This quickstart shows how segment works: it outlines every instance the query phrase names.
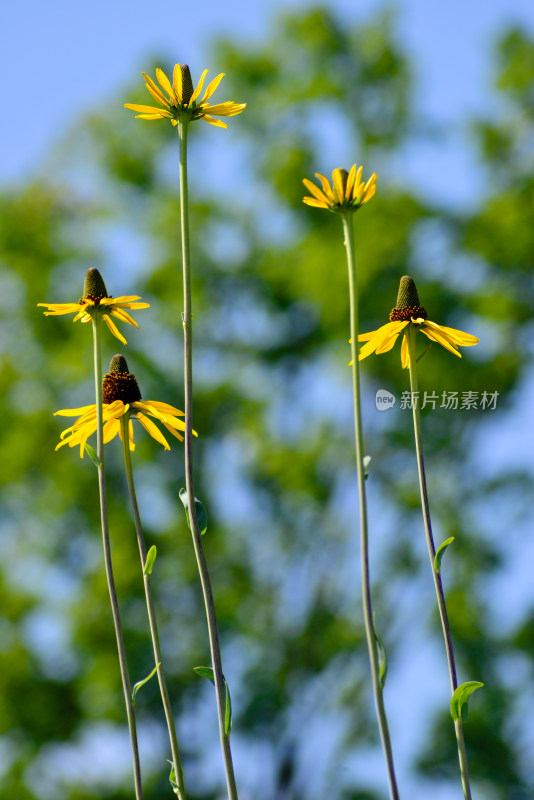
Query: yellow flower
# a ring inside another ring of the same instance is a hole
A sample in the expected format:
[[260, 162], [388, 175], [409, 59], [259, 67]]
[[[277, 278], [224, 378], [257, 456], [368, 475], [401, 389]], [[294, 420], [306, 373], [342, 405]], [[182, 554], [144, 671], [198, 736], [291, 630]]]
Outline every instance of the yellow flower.
[[363, 166], [357, 167], [353, 165], [350, 172], [337, 168], [332, 171], [332, 187], [327, 178], [319, 173], [315, 173], [322, 183], [322, 189], [308, 179], [303, 179], [304, 184], [314, 197], [304, 197], [303, 202], [311, 206], [330, 210], [338, 213], [355, 212], [375, 194], [376, 188], [376, 173], [365, 183], [361, 181]]
[[43, 312], [45, 316], [54, 315], [75, 314], [73, 322], [79, 321], [89, 323], [94, 315], [100, 313], [111, 333], [123, 343], [128, 343], [111, 319], [111, 316], [139, 328], [137, 322], [124, 309], [141, 309], [148, 308], [150, 304], [137, 302], [141, 298], [137, 296], [123, 296], [115, 298], [109, 296], [104, 282], [97, 268], [92, 268], [87, 271], [84, 286], [83, 296], [78, 302], [57, 304], [45, 303], [37, 303], [38, 306], [46, 307], [48, 311]]
[[159, 86], [144, 72], [142, 74], [146, 82], [146, 87], [154, 99], [160, 104], [161, 108], [135, 104], [124, 104], [125, 108], [140, 112], [135, 118], [153, 120], [167, 118], [171, 120], [173, 126], [177, 125], [180, 118], [192, 120], [201, 119], [210, 124], [218, 127], [227, 128], [227, 124], [219, 120], [215, 119], [213, 115], [229, 117], [239, 114], [246, 108], [246, 104], [235, 103], [229, 101], [210, 106], [209, 100], [217, 88], [225, 73], [220, 73], [207, 85], [201, 100], [200, 97], [208, 70], [204, 70], [196, 87], [194, 89], [189, 67], [185, 65], [175, 64], [172, 83], [161, 69], [156, 69], [156, 74]]
[[440, 325], [427, 319], [426, 309], [420, 305], [416, 287], [414, 282], [408, 275], [401, 278], [396, 307], [390, 312], [390, 322], [378, 329], [358, 336], [358, 341], [367, 343], [361, 348], [359, 355], [359, 361], [374, 353], [381, 354], [391, 350], [400, 334], [403, 333], [401, 352], [402, 368], [410, 367], [407, 335], [409, 326], [414, 326], [430, 340], [439, 344], [460, 358], [459, 346], [474, 346], [480, 341], [477, 337], [456, 329]]
[[[135, 449], [133, 432], [132, 417], [136, 418], [152, 437], [167, 450], [171, 450], [167, 440], [160, 430], [149, 417], [156, 419], [178, 440], [183, 441], [183, 437], [178, 431], [185, 431], [185, 423], [179, 418], [184, 416], [182, 411], [166, 403], [151, 400], [143, 401], [134, 375], [129, 373], [125, 358], [121, 355], [114, 355], [110, 365], [110, 371], [103, 378], [103, 443], [109, 442], [118, 434], [122, 441], [121, 417], [128, 418], [129, 442], [130, 451]], [[91, 404], [80, 408], [59, 410], [54, 415], [67, 416], [79, 416], [74, 424], [62, 432], [56, 450], [67, 444], [69, 447], [80, 446], [80, 458], [84, 456], [85, 445], [88, 439], [97, 429], [96, 404]]]

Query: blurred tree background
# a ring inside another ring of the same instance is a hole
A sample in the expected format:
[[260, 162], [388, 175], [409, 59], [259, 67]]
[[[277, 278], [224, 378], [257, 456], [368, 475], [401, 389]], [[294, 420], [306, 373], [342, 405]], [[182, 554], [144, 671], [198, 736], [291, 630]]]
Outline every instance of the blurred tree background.
[[[430, 319], [477, 334], [482, 342], [459, 359], [434, 346], [421, 363], [422, 391], [499, 391], [496, 411], [424, 410], [423, 425], [436, 541], [455, 536], [443, 569], [460, 678], [487, 684], [472, 700], [466, 734], [476, 798], [483, 800], [523, 800], [534, 792], [532, 717], [534, 706], [534, 600], [529, 585], [532, 472], [513, 451], [493, 447], [494, 437], [518, 411], [525, 388], [532, 384], [534, 44], [520, 29], [504, 32], [496, 54], [495, 83], [506, 110], [500, 118], [471, 120], [480, 158], [492, 178], [492, 191], [476, 209], [458, 214], [423, 202], [409, 187], [388, 183], [388, 166], [408, 142], [429, 134], [413, 112], [413, 71], [387, 14], [352, 29], [326, 9], [287, 13], [261, 48], [230, 40], [216, 43], [209, 64], [227, 72], [220, 97], [249, 103], [225, 134], [196, 122], [190, 135], [195, 325], [195, 427], [199, 432], [197, 490], [209, 512], [206, 542], [221, 629], [225, 670], [233, 695], [235, 759], [242, 800], [377, 800], [387, 795], [372, 704], [361, 616], [348, 337], [348, 293], [340, 222], [336, 216], [304, 207], [301, 178], [339, 166], [332, 147], [334, 131], [366, 173], [379, 172], [377, 197], [355, 217], [363, 331], [386, 323], [402, 274], [413, 275]], [[145, 397], [182, 405], [177, 142], [170, 125], [134, 121], [121, 103], [148, 101], [139, 78], [99, 114], [86, 115], [53, 152], [41, 179], [3, 192], [0, 198], [0, 291], [2, 343], [0, 702], [0, 786], [3, 800], [120, 800], [131, 796], [130, 762], [115, 647], [102, 562], [95, 469], [75, 451], [53, 451], [63, 425], [51, 412], [92, 402], [91, 330], [64, 318], [44, 318], [35, 303], [77, 300], [89, 265], [100, 268], [111, 295], [140, 294], [152, 307], [136, 315], [142, 329], [128, 330], [125, 354]], [[410, 411], [376, 412], [375, 390], [385, 387], [399, 398], [408, 385], [398, 349], [363, 363], [364, 417], [368, 455], [372, 570], [378, 624], [390, 659], [386, 696], [403, 797], [446, 799], [460, 794], [447, 676], [420, 514]], [[212, 688], [192, 671], [210, 659], [194, 556], [177, 494], [184, 482], [181, 447], [166, 453], [139, 430], [134, 466], [148, 543], [159, 548], [154, 577], [171, 692], [178, 717], [190, 799], [213, 800], [224, 793]], [[119, 443], [108, 445], [110, 517], [115, 562], [133, 681], [145, 676], [152, 665], [134, 530], [130, 520]], [[137, 696], [147, 797], [169, 797], [166, 735], [155, 681]], [[105, 364], [121, 346], [105, 338]], [[222, 162], [231, 179], [218, 180]]]

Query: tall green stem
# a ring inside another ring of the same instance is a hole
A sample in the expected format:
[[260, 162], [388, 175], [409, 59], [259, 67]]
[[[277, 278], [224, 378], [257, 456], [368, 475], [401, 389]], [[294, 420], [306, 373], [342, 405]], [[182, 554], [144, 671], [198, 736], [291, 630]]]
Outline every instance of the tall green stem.
[[[410, 324], [406, 335], [408, 340], [410, 381], [414, 429], [422, 510], [427, 544], [439, 611], [447, 659], [451, 691], [452, 695], [458, 686], [454, 653], [450, 627], [441, 577], [435, 568], [435, 548], [432, 530], [424, 464], [418, 392], [417, 364], [416, 353], [416, 327]], [[466, 749], [461, 718], [454, 722], [458, 751], [463, 791], [465, 800], [471, 800], [471, 796]]]
[[104, 461], [103, 426], [100, 327], [101, 319], [99, 315], [95, 314], [92, 321], [93, 327], [93, 339], [95, 394], [97, 418], [97, 455], [99, 460], [98, 473], [102, 536], [106, 574], [116, 638], [121, 676], [128, 723], [131, 748], [132, 752], [136, 800], [143, 800], [140, 759], [139, 755], [134, 707], [119, 607], [113, 572], [110, 541], [107, 514], [107, 501], [105, 480]]
[[359, 367], [357, 344], [359, 328], [358, 319], [358, 301], [352, 215], [344, 215], [342, 218], [348, 268], [350, 308], [350, 324], [353, 392], [356, 456], [359, 501], [362, 595], [365, 630], [371, 669], [372, 683], [381, 741], [387, 768], [390, 798], [398, 800], [399, 796], [395, 773], [392, 748], [381, 683], [379, 677], [377, 642], [374, 626], [370, 584], [367, 510], [365, 486], [364, 449], [361, 416]]
[[129, 494], [137, 537], [140, 556], [146, 602], [155, 663], [158, 667], [157, 672], [159, 687], [167, 725], [171, 748], [176, 783], [180, 800], [186, 800], [185, 785], [178, 744], [176, 729], [162, 664], [162, 656], [156, 617], [152, 595], [150, 575], [144, 573], [147, 553], [136, 495], [131, 456], [129, 447], [128, 424], [128, 418], [125, 414], [121, 419], [121, 429], [124, 460]]
[[188, 213], [187, 146], [188, 120], [179, 120], [178, 129], [180, 144], [180, 173], [181, 227], [183, 274], [183, 295], [184, 309], [182, 318], [184, 334], [184, 380], [185, 402], [185, 480], [190, 523], [194, 549], [202, 588], [208, 628], [209, 640], [216, 695], [220, 739], [225, 768], [228, 796], [232, 800], [238, 800], [229, 736], [225, 731], [225, 717], [226, 697], [214, 601], [196, 511], [194, 498], [193, 461], [192, 445], [193, 411], [192, 394], [193, 390], [192, 373], [192, 329], [190, 251]]

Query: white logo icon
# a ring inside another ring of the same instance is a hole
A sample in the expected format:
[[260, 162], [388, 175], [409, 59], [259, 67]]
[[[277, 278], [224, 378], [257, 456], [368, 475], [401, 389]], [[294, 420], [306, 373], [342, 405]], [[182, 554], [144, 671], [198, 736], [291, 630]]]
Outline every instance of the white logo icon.
[[388, 391], [384, 389], [379, 389], [376, 393], [376, 397], [375, 401], [377, 410], [384, 411], [390, 409], [395, 405], [396, 399], [394, 395]]

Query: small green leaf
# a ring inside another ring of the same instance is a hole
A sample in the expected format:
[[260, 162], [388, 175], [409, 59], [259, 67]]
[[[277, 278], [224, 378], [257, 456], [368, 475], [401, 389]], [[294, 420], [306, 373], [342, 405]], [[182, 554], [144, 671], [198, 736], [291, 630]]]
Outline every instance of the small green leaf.
[[85, 450], [93, 462], [97, 467], [101, 467], [101, 462], [97, 454], [93, 448], [86, 442], [85, 445]]
[[149, 548], [147, 555], [143, 572], [144, 575], [151, 575], [152, 571], [156, 558], [157, 554], [157, 550], [155, 544]]
[[149, 675], [142, 680], [138, 682], [133, 686], [132, 693], [132, 701], [135, 705], [135, 700], [137, 692], [141, 689], [141, 687], [147, 683], [154, 675], [157, 671], [161, 663], [162, 662], [158, 662], [158, 664], [154, 668]]
[[386, 681], [388, 668], [388, 661], [384, 643], [376, 628], [373, 614], [373, 631], [377, 647], [378, 665], [378, 677], [381, 688], [383, 689]]
[[176, 795], [179, 795], [179, 789], [178, 785], [176, 781], [176, 775], [174, 766], [172, 762], [167, 759], [168, 763], [172, 764], [171, 765], [171, 771], [169, 776], [169, 780], [171, 784], [173, 791]]
[[439, 575], [441, 567], [441, 561], [447, 547], [453, 542], [455, 537], [450, 537], [441, 543], [435, 555], [434, 562], [434, 566], [435, 570]]
[[[198, 524], [201, 535], [205, 535], [207, 528], [207, 514], [202, 502], [195, 497], [195, 505]], [[190, 527], [189, 510], [188, 506], [187, 491], [182, 488], [179, 493], [180, 498], [184, 506], [188, 526]]]
[[453, 720], [456, 721], [461, 717], [463, 723], [467, 720], [468, 712], [468, 699], [473, 692], [479, 688], [484, 686], [483, 682], [474, 681], [470, 681], [462, 684], [456, 689], [451, 699], [450, 707]]
[[365, 479], [367, 479], [369, 474], [369, 470], [368, 470], [370, 462], [371, 462], [371, 456], [364, 456], [363, 460], [364, 478]]
[[[232, 724], [232, 716], [231, 699], [228, 685], [223, 675], [223, 680], [225, 688], [225, 717], [224, 724], [225, 734], [227, 735], [231, 732]], [[201, 676], [206, 678], [212, 682], [214, 686], [215, 684], [213, 669], [210, 667], [199, 666], [194, 668], [194, 672]]]

